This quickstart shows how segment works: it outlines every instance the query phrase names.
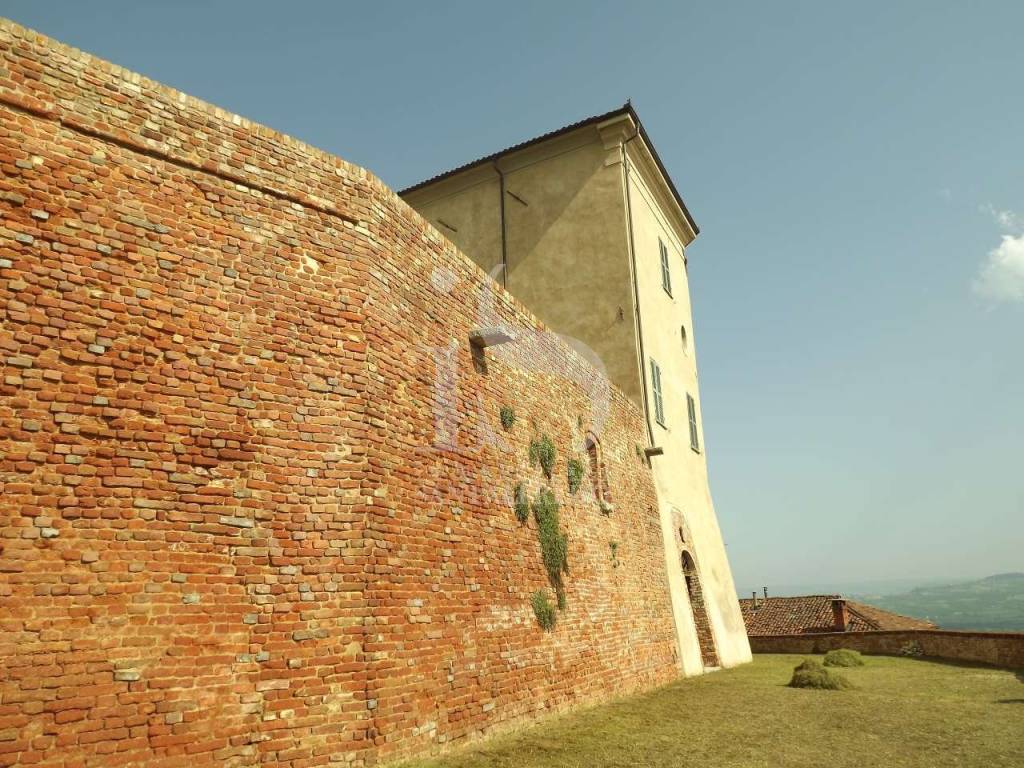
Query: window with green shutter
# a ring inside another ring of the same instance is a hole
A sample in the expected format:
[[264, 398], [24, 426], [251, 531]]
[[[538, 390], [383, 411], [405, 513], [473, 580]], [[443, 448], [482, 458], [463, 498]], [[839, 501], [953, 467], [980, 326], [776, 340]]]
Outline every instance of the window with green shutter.
[[697, 421], [695, 401], [693, 397], [688, 392], [687, 397], [688, 415], [689, 423], [691, 447], [696, 453], [700, 450], [697, 426]]
[[659, 239], [659, 245], [661, 265], [663, 289], [671, 296], [672, 292], [670, 266], [668, 249], [662, 240]]
[[652, 357], [651, 362], [651, 383], [653, 395], [655, 418], [658, 424], [662, 426], [666, 426], [660, 367]]

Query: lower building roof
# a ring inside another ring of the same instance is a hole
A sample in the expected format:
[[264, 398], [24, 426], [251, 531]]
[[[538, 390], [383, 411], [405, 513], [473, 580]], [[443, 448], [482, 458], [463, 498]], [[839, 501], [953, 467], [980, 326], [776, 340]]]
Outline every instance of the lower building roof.
[[[764, 599], [740, 599], [740, 604], [748, 636], [760, 636], [824, 633], [837, 631], [832, 605], [834, 600], [844, 599], [837, 595], [811, 595], [795, 597], [772, 597]], [[886, 611], [860, 602], [845, 600], [847, 612], [847, 631], [907, 630], [912, 629], [936, 629], [935, 623]]]

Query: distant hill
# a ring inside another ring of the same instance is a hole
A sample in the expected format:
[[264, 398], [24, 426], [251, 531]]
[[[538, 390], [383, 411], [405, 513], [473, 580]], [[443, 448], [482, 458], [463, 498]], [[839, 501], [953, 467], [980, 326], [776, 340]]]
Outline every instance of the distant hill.
[[864, 595], [857, 598], [878, 607], [906, 615], [930, 620], [945, 629], [963, 629], [997, 631], [1024, 631], [1024, 573], [1005, 573], [973, 581], [940, 586], [919, 587], [903, 593], [886, 595]]

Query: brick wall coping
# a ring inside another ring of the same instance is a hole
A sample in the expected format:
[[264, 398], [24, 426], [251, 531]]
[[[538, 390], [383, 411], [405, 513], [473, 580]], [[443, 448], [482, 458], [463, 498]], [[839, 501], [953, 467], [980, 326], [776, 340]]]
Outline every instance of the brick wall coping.
[[910, 649], [915, 656], [989, 665], [1009, 669], [1024, 669], [1024, 633], [1014, 633], [948, 630], [910, 629], [765, 636], [749, 636], [754, 653], [820, 653], [840, 648], [848, 648], [875, 655], [906, 655]]
[[851, 637], [866, 637], [904, 635], [910, 634], [923, 635], [974, 637], [998, 639], [1002, 638], [1024, 640], [1024, 632], [1002, 632], [966, 630], [922, 629], [900, 629], [898, 630], [866, 630], [842, 632], [830, 632], [766, 635], [747, 635], [751, 639], [814, 638]]

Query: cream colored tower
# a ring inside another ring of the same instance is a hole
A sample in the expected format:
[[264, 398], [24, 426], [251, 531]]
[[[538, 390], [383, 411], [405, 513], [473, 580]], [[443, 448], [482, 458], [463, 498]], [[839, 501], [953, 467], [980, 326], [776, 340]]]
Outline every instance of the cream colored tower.
[[481, 159], [400, 192], [401, 196], [555, 331], [583, 342], [602, 361], [610, 379], [643, 409], [649, 427], [647, 451], [657, 485], [666, 557], [666, 572], [673, 603], [682, 671], [689, 676], [717, 666], [733, 666], [750, 660], [750, 650], [708, 482], [685, 249], [699, 232], [630, 104], [617, 110], [589, 119]]

